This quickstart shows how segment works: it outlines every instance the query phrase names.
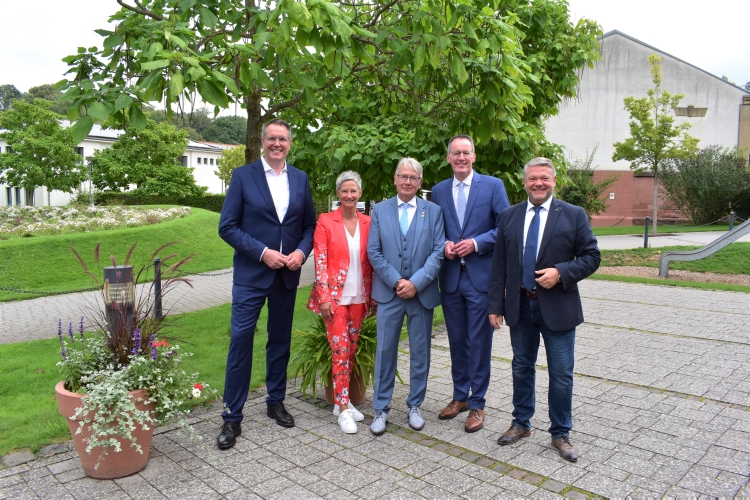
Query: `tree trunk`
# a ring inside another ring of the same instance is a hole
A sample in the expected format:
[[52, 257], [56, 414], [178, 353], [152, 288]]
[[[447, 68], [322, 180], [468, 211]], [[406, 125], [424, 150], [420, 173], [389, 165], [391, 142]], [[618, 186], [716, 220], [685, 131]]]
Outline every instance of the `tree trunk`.
[[658, 179], [657, 172], [658, 171], [654, 170], [654, 180], [653, 203], [653, 230], [652, 235], [655, 236], [657, 235], [657, 227], [658, 205]]
[[261, 114], [261, 89], [254, 85], [253, 93], [245, 97], [245, 101], [247, 112], [247, 130], [246, 141], [245, 160], [248, 164], [256, 161], [260, 158], [261, 144], [262, 121]]

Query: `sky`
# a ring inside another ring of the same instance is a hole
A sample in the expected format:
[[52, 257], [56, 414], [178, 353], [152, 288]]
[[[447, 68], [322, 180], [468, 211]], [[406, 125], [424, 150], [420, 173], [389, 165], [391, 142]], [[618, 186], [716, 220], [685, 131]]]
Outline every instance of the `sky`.
[[[741, 86], [750, 80], [750, 37], [747, 32], [750, 18], [750, 0], [626, 0], [569, 0], [571, 19], [575, 21], [584, 17], [600, 22], [605, 32], [616, 29], [674, 56], [720, 77], [725, 75], [732, 81]], [[36, 85], [58, 82], [68, 69], [61, 59], [76, 52], [79, 46], [101, 45], [101, 37], [92, 30], [108, 28], [107, 18], [119, 8], [115, 0], [76, 0], [72, 3], [55, 0], [29, 0], [6, 2], [3, 8], [3, 25], [0, 31], [0, 84], [12, 84], [24, 92]]]

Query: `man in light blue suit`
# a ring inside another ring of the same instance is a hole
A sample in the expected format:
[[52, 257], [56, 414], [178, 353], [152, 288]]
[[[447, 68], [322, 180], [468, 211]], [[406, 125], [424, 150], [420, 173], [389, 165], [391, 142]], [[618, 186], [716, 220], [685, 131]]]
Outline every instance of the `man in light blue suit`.
[[456, 135], [448, 141], [447, 161], [451, 165], [454, 176], [436, 185], [432, 191], [432, 200], [443, 209], [446, 237], [444, 253], [446, 259], [439, 278], [441, 297], [449, 342], [452, 366], [451, 370], [454, 388], [452, 400], [438, 415], [440, 420], [452, 419], [465, 410], [469, 411], [465, 426], [465, 432], [476, 432], [484, 426], [485, 394], [489, 384], [492, 341], [494, 329], [487, 317], [487, 293], [500, 213], [510, 205], [502, 180], [473, 172], [475, 157], [473, 140], [467, 135]]
[[400, 332], [406, 315], [410, 349], [410, 394], [406, 401], [408, 409], [409, 425], [417, 431], [425, 426], [419, 407], [424, 401], [429, 370], [433, 313], [435, 307], [441, 303], [436, 279], [443, 259], [443, 248], [445, 241], [443, 216], [439, 206], [416, 196], [422, 182], [422, 166], [413, 158], [403, 158], [399, 161], [394, 178], [397, 196], [377, 204], [373, 210], [368, 243], [368, 256], [374, 270], [372, 297], [378, 302], [377, 327], [377, 343], [373, 405], [375, 414], [370, 430], [375, 436], [385, 432], [394, 387]]

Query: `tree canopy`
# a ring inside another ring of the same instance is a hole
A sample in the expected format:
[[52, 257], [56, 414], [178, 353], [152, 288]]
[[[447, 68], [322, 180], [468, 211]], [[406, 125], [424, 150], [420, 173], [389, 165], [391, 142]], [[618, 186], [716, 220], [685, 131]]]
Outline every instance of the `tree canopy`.
[[17, 89], [14, 85], [9, 84], [0, 85], [0, 112], [9, 110], [12, 104], [15, 99], [19, 99], [23, 98], [23, 93]]
[[68, 128], [64, 128], [59, 124], [62, 117], [51, 110], [52, 103], [38, 98], [33, 104], [20, 99], [14, 101], [10, 109], [0, 114], [0, 128], [5, 129], [0, 135], [13, 152], [0, 154], [0, 182], [16, 187], [32, 190], [41, 185], [51, 190], [71, 192], [79, 186], [83, 179], [79, 163], [82, 159], [76, 154], [75, 145]]
[[223, 181], [225, 186], [228, 186], [231, 180], [233, 170], [246, 164], [245, 159], [245, 145], [240, 145], [235, 147], [224, 149], [222, 152], [222, 157], [218, 161], [218, 169], [214, 173]]
[[127, 191], [135, 185], [134, 193], [138, 195], [150, 194], [188, 196], [202, 193], [207, 189], [196, 185], [191, 168], [181, 165], [179, 158], [184, 152], [187, 145], [187, 132], [178, 129], [167, 123], [158, 123], [148, 119], [143, 129], [137, 130], [132, 126], [109, 148], [95, 151], [91, 161], [93, 184], [99, 190]]
[[35, 87], [31, 87], [26, 94], [22, 97], [29, 102], [33, 103], [37, 98], [44, 99], [51, 102], [52, 104], [50, 109], [61, 115], [65, 115], [67, 111], [67, 105], [58, 102], [62, 94], [63, 93], [52, 84], [44, 84]]
[[207, 141], [216, 142], [226, 144], [245, 144], [247, 136], [247, 118], [236, 116], [222, 116], [215, 119], [203, 132], [203, 138]]
[[689, 157], [697, 151], [698, 139], [689, 135], [687, 130], [692, 126], [688, 123], [675, 124], [672, 110], [677, 106], [684, 95], [671, 93], [661, 88], [662, 79], [661, 58], [655, 54], [648, 57], [654, 88], [647, 90], [647, 97], [641, 98], [631, 96], [624, 98], [624, 105], [630, 116], [630, 137], [624, 141], [614, 143], [613, 161], [626, 160], [631, 162], [630, 168], [636, 172], [651, 171], [654, 175], [653, 202], [653, 234], [657, 235], [658, 197], [658, 189], [659, 171], [665, 161]]

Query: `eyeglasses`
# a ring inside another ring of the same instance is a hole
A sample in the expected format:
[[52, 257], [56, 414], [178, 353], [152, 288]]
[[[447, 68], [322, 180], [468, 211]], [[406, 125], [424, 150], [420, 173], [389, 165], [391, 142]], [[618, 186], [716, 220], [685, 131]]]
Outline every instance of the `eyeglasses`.
[[473, 152], [467, 151], [451, 151], [450, 154], [452, 157], [457, 158], [463, 155], [464, 157], [468, 157], [474, 154]]
[[532, 183], [536, 183], [534, 182], [540, 181], [543, 183], [549, 183], [553, 180], [552, 178], [547, 176], [543, 176], [539, 177], [533, 176], [534, 177], [530, 177], [526, 178], [526, 181]]
[[420, 177], [397, 174], [397, 178], [402, 182], [406, 182], [408, 181], [414, 183], [418, 182], [422, 178]]
[[289, 142], [289, 138], [285, 137], [284, 137], [265, 136], [264, 139], [267, 142], [272, 144], [278, 141], [281, 144], [285, 144]]

